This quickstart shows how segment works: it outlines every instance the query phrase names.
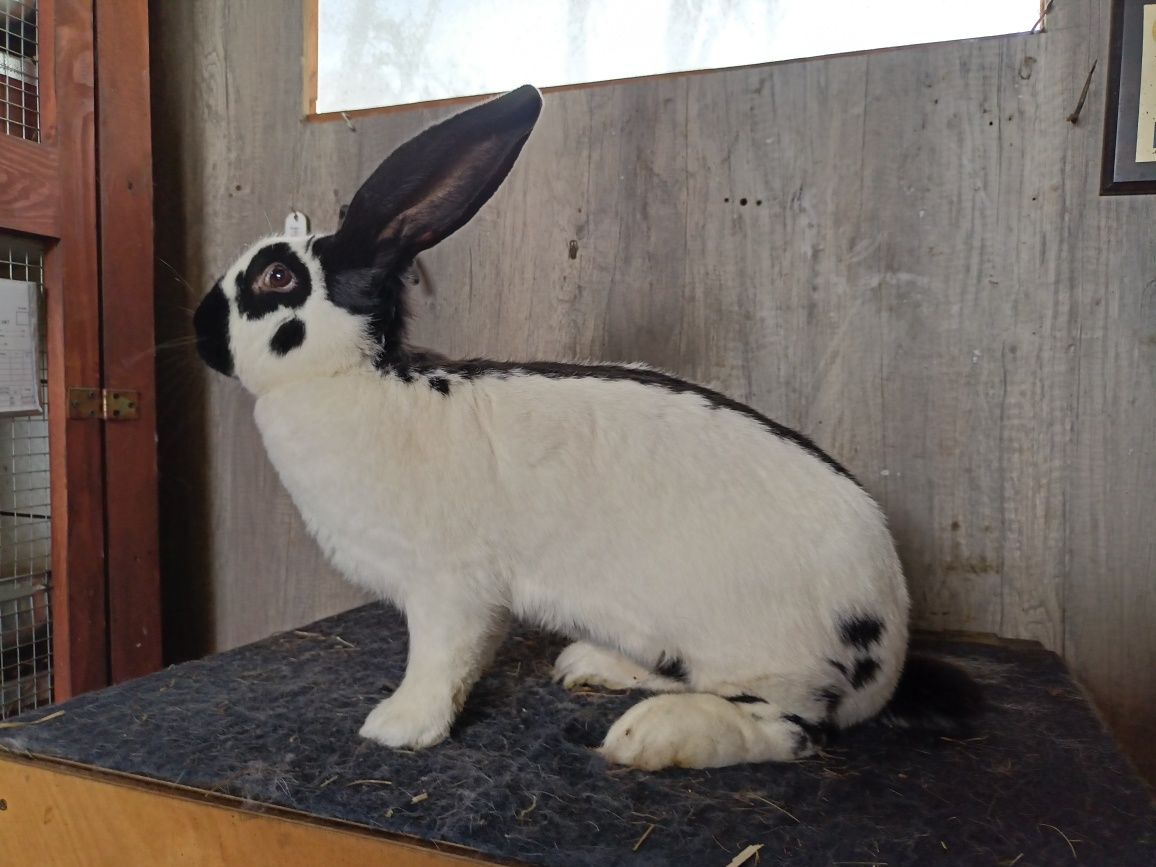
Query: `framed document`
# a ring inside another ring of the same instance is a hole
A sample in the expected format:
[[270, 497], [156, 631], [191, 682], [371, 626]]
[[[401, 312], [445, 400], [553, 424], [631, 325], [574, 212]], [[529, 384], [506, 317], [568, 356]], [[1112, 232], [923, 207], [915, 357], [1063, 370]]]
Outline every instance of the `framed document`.
[[1101, 184], [1101, 194], [1156, 193], [1156, 0], [1113, 0], [1108, 85]]

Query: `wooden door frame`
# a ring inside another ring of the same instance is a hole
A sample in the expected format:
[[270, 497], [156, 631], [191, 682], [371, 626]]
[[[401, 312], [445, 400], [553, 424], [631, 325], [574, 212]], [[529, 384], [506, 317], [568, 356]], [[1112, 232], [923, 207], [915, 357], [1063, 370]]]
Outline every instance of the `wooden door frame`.
[[[111, 0], [40, 0], [38, 14], [41, 142], [0, 135], [0, 230], [39, 237], [47, 244], [44, 263], [48, 357], [48, 416], [52, 513], [52, 590], [54, 697], [59, 700], [161, 667], [159, 570], [157, 565], [155, 412], [154, 408], [151, 159], [147, 39], [147, 0], [117, 0], [114, 14]], [[141, 416], [138, 421], [111, 423], [68, 416], [68, 387], [111, 387], [139, 389]], [[100, 36], [109, 50], [99, 51]]]
[[104, 381], [106, 388], [136, 389], [141, 395], [138, 420], [105, 424], [105, 511], [107, 546], [110, 681], [115, 683], [154, 671], [162, 666], [155, 382], [153, 173], [152, 169], [148, 0], [96, 0], [97, 146], [98, 155]]

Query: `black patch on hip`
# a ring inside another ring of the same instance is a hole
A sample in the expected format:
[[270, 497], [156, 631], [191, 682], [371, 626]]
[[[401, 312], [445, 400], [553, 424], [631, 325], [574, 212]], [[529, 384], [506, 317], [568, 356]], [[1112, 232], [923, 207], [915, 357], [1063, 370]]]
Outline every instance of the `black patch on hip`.
[[[312, 291], [312, 283], [309, 271], [297, 254], [284, 242], [277, 242], [259, 249], [251, 259], [244, 272], [237, 275], [236, 282], [238, 308], [244, 317], [251, 320], [259, 319], [281, 308], [298, 309], [305, 303]], [[256, 292], [252, 286], [269, 265], [279, 263], [289, 269], [295, 276], [297, 284], [290, 292]]]
[[197, 350], [203, 361], [211, 368], [227, 376], [232, 376], [234, 371], [234, 362], [229, 343], [229, 304], [219, 280], [200, 303], [194, 315], [194, 323]]
[[838, 623], [839, 636], [844, 645], [866, 651], [874, 644], [878, 643], [884, 630], [884, 625], [880, 619], [872, 615], [858, 614], [841, 618]]
[[828, 719], [833, 719], [837, 712], [841, 704], [843, 697], [842, 691], [834, 686], [827, 686], [819, 689], [814, 692], [814, 696], [815, 700], [823, 704], [825, 708]]
[[275, 355], [284, 356], [304, 342], [306, 330], [302, 320], [294, 318], [284, 323], [278, 328], [270, 342], [270, 348]]
[[792, 746], [795, 757], [800, 757], [810, 752], [812, 747], [820, 748], [827, 744], [837, 733], [837, 728], [828, 722], [818, 723], [807, 720], [796, 714], [783, 714], [780, 720], [798, 727]]
[[856, 660], [854, 669], [849, 679], [851, 686], [855, 689], [861, 689], [873, 682], [876, 678], [880, 669], [880, 665], [877, 660], [872, 657], [867, 657]]
[[686, 682], [689, 675], [684, 661], [678, 657], [668, 657], [665, 653], [661, 653], [654, 670], [656, 674], [671, 679], [682, 682]]

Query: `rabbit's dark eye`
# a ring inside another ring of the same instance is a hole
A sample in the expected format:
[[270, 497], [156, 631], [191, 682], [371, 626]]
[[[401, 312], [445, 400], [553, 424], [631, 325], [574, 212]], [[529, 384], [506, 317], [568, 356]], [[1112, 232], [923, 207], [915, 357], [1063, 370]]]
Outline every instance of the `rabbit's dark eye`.
[[286, 266], [280, 263], [275, 263], [268, 266], [257, 280], [256, 290], [260, 292], [287, 292], [296, 287], [296, 278], [291, 270]]

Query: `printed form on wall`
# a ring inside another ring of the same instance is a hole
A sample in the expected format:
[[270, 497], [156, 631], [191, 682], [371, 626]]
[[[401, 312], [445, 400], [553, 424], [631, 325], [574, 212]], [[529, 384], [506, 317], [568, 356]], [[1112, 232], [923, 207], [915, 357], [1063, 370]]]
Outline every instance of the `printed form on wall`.
[[1142, 39], [1142, 53], [1136, 152], [1136, 162], [1156, 162], [1156, 4], [1146, 4], [1144, 8]]
[[36, 284], [30, 282], [0, 279], [0, 415], [26, 415], [40, 412], [37, 352]]

